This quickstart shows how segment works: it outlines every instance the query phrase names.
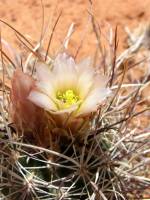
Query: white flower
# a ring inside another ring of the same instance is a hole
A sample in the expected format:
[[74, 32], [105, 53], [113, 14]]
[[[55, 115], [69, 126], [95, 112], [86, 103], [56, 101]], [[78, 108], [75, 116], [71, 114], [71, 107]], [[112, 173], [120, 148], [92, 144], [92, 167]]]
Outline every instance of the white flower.
[[36, 66], [37, 74], [37, 79], [36, 88], [31, 91], [28, 97], [28, 99], [38, 106], [45, 109], [52, 114], [57, 114], [55, 115], [64, 114], [72, 114], [72, 116], [77, 117], [84, 115], [87, 115], [91, 113], [96, 111], [98, 107], [106, 97], [110, 94], [110, 90], [106, 87], [107, 79], [103, 76], [96, 74], [93, 67], [91, 66], [89, 58], [84, 60], [78, 64], [76, 64], [73, 58], [64, 53], [58, 55], [55, 59], [51, 70], [48, 65], [44, 64], [39, 64]]

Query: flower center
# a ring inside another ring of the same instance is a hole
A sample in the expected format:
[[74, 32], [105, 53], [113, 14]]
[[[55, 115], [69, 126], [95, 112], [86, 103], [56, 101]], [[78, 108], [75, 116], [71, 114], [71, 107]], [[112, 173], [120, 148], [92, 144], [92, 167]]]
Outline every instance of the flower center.
[[59, 91], [58, 91], [56, 95], [56, 98], [61, 101], [66, 105], [63, 106], [68, 107], [78, 102], [79, 100], [79, 96], [75, 94], [76, 93], [72, 90], [70, 89], [63, 92]]

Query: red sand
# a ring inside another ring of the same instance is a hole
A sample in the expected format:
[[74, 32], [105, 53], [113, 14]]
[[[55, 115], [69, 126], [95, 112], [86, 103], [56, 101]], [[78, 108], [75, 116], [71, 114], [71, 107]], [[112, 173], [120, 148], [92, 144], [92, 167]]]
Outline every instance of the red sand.
[[[150, 0], [125, 0], [93, 0], [93, 6], [94, 14], [99, 24], [102, 25], [104, 21], [110, 23], [113, 27], [117, 25], [118, 29], [119, 47], [122, 46], [124, 39], [125, 35], [124, 28], [125, 25], [132, 27], [136, 26], [139, 22], [148, 21], [150, 17]], [[60, 11], [62, 11], [62, 15], [59, 22], [55, 32], [55, 36], [53, 40], [52, 46], [54, 47], [58, 46], [64, 37], [71, 22], [74, 22], [76, 25], [76, 31], [73, 36], [70, 46], [73, 53], [75, 52], [77, 48], [86, 26], [88, 17], [88, 11], [90, 11], [90, 4], [88, 0], [63, 0], [59, 1], [55, 0], [43, 0], [43, 4], [45, 5], [45, 20], [47, 24], [50, 17], [56, 8], [55, 16], [55, 20]], [[24, 34], [29, 35], [37, 41], [39, 40], [41, 31], [42, 17], [42, 9], [40, 0], [0, 0], [0, 18], [6, 21], [12, 25], [18, 30]], [[2, 35], [4, 38], [10, 42], [16, 43], [16, 39], [14, 33], [7, 28], [3, 25], [1, 25]], [[91, 31], [85, 43], [84, 48], [80, 54], [88, 54], [89, 48], [96, 48], [93, 44], [93, 40], [94, 38]], [[54, 23], [54, 17], [53, 20]]]

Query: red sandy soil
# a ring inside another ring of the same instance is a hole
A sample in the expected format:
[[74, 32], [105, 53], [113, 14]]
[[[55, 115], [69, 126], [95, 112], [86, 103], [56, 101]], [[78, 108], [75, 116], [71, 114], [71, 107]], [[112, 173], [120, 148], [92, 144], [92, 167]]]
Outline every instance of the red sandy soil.
[[[102, 28], [104, 22], [109, 22], [114, 28], [117, 24], [118, 28], [119, 48], [123, 46], [125, 35], [124, 26], [135, 27], [141, 22], [149, 21], [150, 15], [150, 1], [148, 0], [108, 0], [93, 0], [92, 4], [94, 15], [97, 21]], [[86, 28], [88, 20], [88, 10], [90, 13], [90, 4], [88, 0], [43, 0], [44, 7], [45, 11], [45, 24], [49, 24], [48, 23], [52, 17], [53, 13], [55, 13], [52, 20], [54, 23], [61, 10], [62, 14], [56, 29], [55, 34], [52, 45], [55, 50], [62, 41], [64, 37], [67, 32], [68, 28], [73, 21], [76, 25], [76, 30], [72, 38], [70, 45], [72, 53], [75, 53], [80, 41], [83, 36], [83, 32]], [[41, 31], [42, 17], [42, 11], [41, 0], [0, 0], [0, 19], [3, 19], [25, 35], [29, 35], [37, 41], [39, 41]], [[88, 35], [85, 42], [84, 49], [83, 48], [80, 55], [88, 54], [90, 47], [90, 50], [95, 48], [94, 42], [96, 37], [93, 37], [92, 31], [88, 31]], [[1, 24], [2, 35], [8, 42], [16, 43], [16, 38], [13, 31], [11, 31], [5, 26]]]

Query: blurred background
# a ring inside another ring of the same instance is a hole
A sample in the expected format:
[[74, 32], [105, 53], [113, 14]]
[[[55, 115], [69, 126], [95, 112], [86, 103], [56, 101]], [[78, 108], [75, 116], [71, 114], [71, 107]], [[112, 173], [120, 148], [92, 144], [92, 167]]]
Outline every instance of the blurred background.
[[[89, 0], [50, 0], [43, 0], [44, 10], [44, 15], [45, 27], [54, 23], [61, 11], [62, 13], [56, 28], [52, 44], [52, 49], [56, 49], [61, 43], [66, 34], [69, 27], [72, 22], [76, 23], [75, 24], [75, 33], [73, 34], [70, 46], [71, 51], [74, 53], [81, 39], [84, 35], [83, 33], [88, 25], [89, 21], [89, 13], [92, 13], [99, 24], [101, 28], [108, 23], [113, 27], [118, 26], [119, 51], [120, 50], [125, 47], [126, 43], [125, 38], [126, 38], [126, 34], [124, 30], [125, 25], [131, 28], [137, 27], [139, 23], [144, 23], [149, 21], [150, 15], [150, 0], [125, 0], [92, 0], [91, 4]], [[43, 17], [43, 12], [41, 0], [0, 0], [0, 19], [4, 20], [10, 24], [22, 33], [31, 37], [35, 41], [39, 41], [41, 33]], [[17, 42], [14, 32], [9, 30], [5, 25], [1, 24], [2, 36], [4, 38], [9, 42], [16, 44]], [[81, 52], [81, 55], [88, 54], [89, 48], [95, 48], [93, 40], [92, 31], [89, 29], [84, 47]]]

